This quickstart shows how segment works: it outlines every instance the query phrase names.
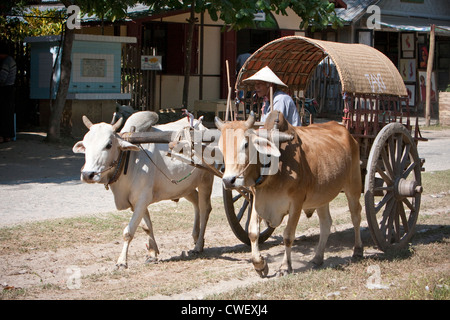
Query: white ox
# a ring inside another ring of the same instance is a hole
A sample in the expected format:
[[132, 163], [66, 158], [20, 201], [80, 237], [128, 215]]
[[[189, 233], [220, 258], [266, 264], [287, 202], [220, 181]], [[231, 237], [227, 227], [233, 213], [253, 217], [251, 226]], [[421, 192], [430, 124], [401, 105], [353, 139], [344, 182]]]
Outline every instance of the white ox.
[[[155, 261], [159, 252], [154, 236], [149, 212], [147, 207], [151, 204], [163, 200], [176, 200], [183, 197], [193, 204], [195, 212], [194, 225], [192, 235], [195, 243], [194, 252], [199, 252], [203, 250], [206, 225], [212, 208], [210, 198], [212, 190], [213, 176], [208, 171], [195, 168], [183, 162], [167, 156], [168, 144], [142, 144], [144, 151], [137, 146], [122, 139], [115, 131], [121, 126], [121, 119], [114, 125], [103, 123], [93, 124], [83, 115], [83, 121], [90, 131], [85, 135], [83, 140], [76, 143], [73, 148], [74, 153], [85, 153], [85, 163], [81, 172], [81, 181], [88, 183], [100, 183], [110, 187], [114, 195], [115, 205], [118, 210], [132, 209], [133, 214], [128, 226], [123, 230], [124, 246], [115, 266], [127, 268], [127, 257], [129, 245], [141, 220], [145, 221], [144, 231], [149, 235], [148, 248], [148, 261]], [[158, 120], [157, 114], [148, 111], [133, 114], [126, 122], [121, 132], [128, 132], [131, 126], [136, 126], [136, 132], [149, 130], [154, 132], [169, 131], [178, 131], [190, 124], [185, 118], [174, 122], [149, 128]], [[119, 157], [122, 151], [131, 151], [126, 175], [121, 172], [120, 163], [125, 161], [124, 157], [120, 162]], [[203, 130], [207, 129], [196, 120], [195, 125]]]
[[[265, 121], [264, 129], [271, 130], [278, 119], [280, 132], [290, 135], [294, 138], [278, 146], [259, 132], [252, 129], [255, 120], [252, 114], [246, 122], [238, 121], [224, 123], [216, 117], [216, 125], [222, 132], [219, 144], [225, 160], [225, 171], [222, 179], [226, 188], [249, 187], [254, 196], [252, 211], [249, 226], [249, 237], [252, 249], [252, 261], [257, 272], [262, 276], [267, 275], [268, 269], [266, 261], [260, 254], [258, 243], [260, 218], [264, 219], [271, 227], [278, 227], [287, 214], [288, 220], [283, 236], [285, 251], [283, 262], [278, 272], [283, 274], [292, 272], [291, 249], [295, 236], [295, 230], [303, 208], [309, 217], [316, 207], [320, 223], [320, 237], [313, 263], [319, 265], [323, 263], [324, 252], [332, 221], [329, 209], [329, 202], [335, 198], [340, 191], [344, 191], [347, 198], [355, 233], [354, 256], [362, 256], [363, 250], [360, 234], [361, 206], [359, 202], [361, 191], [360, 157], [358, 144], [345, 127], [333, 122], [312, 125], [305, 127], [293, 127], [285, 119], [282, 113], [273, 110]], [[278, 160], [277, 171], [274, 175], [263, 175], [263, 166], [260, 161], [252, 163], [249, 153], [252, 146], [262, 155], [272, 156], [272, 161]], [[235, 143], [228, 143], [231, 138]], [[237, 148], [227, 148], [234, 145]]]

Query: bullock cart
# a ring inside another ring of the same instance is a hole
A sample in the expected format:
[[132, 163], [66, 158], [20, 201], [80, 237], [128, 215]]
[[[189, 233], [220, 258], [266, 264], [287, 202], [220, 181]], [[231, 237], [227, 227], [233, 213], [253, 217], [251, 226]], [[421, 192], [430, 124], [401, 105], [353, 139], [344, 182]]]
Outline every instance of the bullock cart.
[[[395, 66], [385, 55], [373, 48], [362, 44], [347, 44], [316, 40], [299, 36], [288, 36], [270, 42], [258, 49], [244, 64], [237, 77], [236, 90], [252, 91], [242, 80], [249, 77], [265, 66], [269, 66], [288, 87], [288, 93], [304, 100], [312, 74], [320, 62], [328, 56], [334, 62], [341, 81], [341, 90], [344, 106], [342, 113], [342, 123], [359, 143], [365, 207], [368, 225], [374, 242], [382, 251], [404, 247], [414, 234], [420, 206], [422, 188], [421, 183], [421, 173], [424, 160], [419, 158], [417, 144], [419, 140], [427, 140], [420, 137], [417, 116], [412, 124], [407, 91], [401, 76]], [[243, 188], [237, 191], [223, 190], [225, 211], [230, 225], [237, 238], [245, 243], [250, 244], [247, 231], [251, 209], [252, 196], [249, 190]], [[128, 134], [127, 139], [131, 142], [171, 142], [171, 137], [153, 139], [141, 132], [139, 137]], [[262, 226], [259, 241], [264, 242], [274, 230], [268, 226]], [[202, 164], [201, 167], [211, 170], [215, 175], [222, 177], [220, 167]], [[304, 114], [304, 102], [299, 104], [300, 114]], [[252, 101], [244, 101], [245, 105], [252, 105]]]

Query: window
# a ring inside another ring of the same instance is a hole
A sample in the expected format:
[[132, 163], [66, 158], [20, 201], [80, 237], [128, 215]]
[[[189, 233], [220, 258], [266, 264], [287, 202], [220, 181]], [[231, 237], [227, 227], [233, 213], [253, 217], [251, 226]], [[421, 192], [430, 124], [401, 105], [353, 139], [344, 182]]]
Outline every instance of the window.
[[[185, 53], [186, 55], [185, 45], [188, 34], [188, 24], [180, 23], [170, 23], [156, 22], [154, 23], [149, 23], [144, 26], [143, 37], [143, 50], [144, 54], [152, 54], [151, 50], [156, 47], [156, 55], [162, 56], [162, 74], [184, 75]], [[196, 25], [195, 27], [192, 46], [191, 67], [191, 74], [195, 74], [198, 73], [198, 26]]]

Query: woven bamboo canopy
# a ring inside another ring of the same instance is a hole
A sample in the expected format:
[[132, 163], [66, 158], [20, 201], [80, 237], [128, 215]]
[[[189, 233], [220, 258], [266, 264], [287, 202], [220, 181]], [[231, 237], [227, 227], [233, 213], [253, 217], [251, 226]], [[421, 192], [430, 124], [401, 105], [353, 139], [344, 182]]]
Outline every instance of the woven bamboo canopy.
[[289, 36], [280, 38], [268, 43], [257, 50], [244, 64], [237, 77], [236, 88], [240, 89], [246, 86], [242, 81], [252, 75], [265, 66], [269, 66], [281, 80], [293, 90], [306, 90], [310, 78], [319, 63], [328, 56], [334, 61], [342, 83], [342, 93], [397, 96], [403, 97], [408, 95], [402, 78], [394, 64], [381, 52], [367, 45], [341, 43], [312, 39], [300, 36]]

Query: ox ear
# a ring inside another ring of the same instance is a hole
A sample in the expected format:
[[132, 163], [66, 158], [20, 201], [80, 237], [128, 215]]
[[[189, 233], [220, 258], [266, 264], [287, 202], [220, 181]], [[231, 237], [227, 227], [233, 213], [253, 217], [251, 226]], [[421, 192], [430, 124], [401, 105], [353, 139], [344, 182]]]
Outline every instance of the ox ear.
[[85, 147], [83, 143], [83, 141], [80, 141], [78, 142], [74, 145], [72, 150], [73, 150], [74, 153], [85, 153]]
[[255, 135], [252, 135], [252, 142], [255, 148], [259, 153], [276, 157], [280, 157], [281, 154], [279, 150], [274, 143], [269, 140], [265, 138], [259, 137]]
[[122, 139], [118, 139], [119, 143], [119, 148], [123, 151], [140, 151], [140, 148], [137, 146]]

